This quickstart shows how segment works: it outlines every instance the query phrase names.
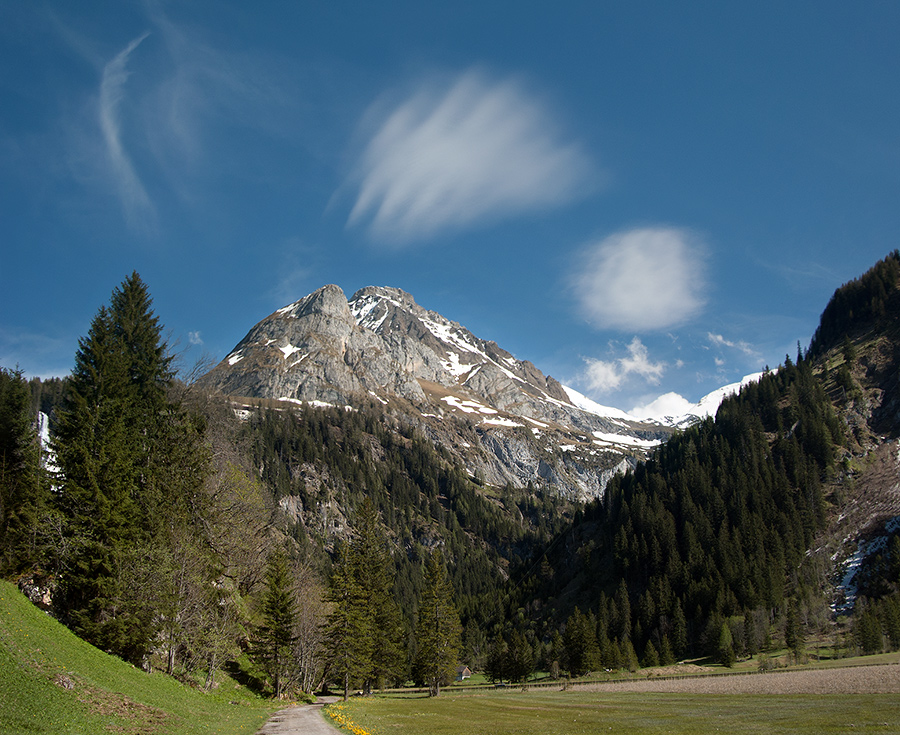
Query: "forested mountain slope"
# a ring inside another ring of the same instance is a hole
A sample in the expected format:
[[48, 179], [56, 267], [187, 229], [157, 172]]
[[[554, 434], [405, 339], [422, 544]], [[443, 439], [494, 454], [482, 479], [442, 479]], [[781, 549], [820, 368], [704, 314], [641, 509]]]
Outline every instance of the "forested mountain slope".
[[483, 629], [502, 613], [502, 591], [511, 572], [515, 573], [532, 553], [550, 540], [572, 516], [574, 506], [540, 488], [491, 488], [475, 483], [449, 452], [436, 446], [412, 428], [398, 425], [375, 404], [366, 409], [353, 411], [333, 408], [257, 409], [249, 410], [242, 429], [253, 463], [281, 510], [279, 523], [296, 542], [299, 549], [326, 570], [336, 540], [350, 536], [355, 515], [365, 499], [370, 499], [387, 529], [396, 574], [394, 596], [400, 608], [412, 617], [422, 584], [422, 564], [429, 549], [439, 547], [450, 562], [450, 572], [463, 620]]
[[[844, 602], [842, 548], [846, 543], [885, 533], [885, 526], [900, 514], [897, 391], [900, 256], [895, 252], [858, 280], [839, 289], [827, 307], [809, 352], [785, 363], [722, 404], [716, 417], [675, 435], [646, 462], [610, 482], [605, 497], [591, 504], [577, 521], [546, 553], [554, 574], [527, 580], [521, 599], [537, 598], [564, 619], [576, 604], [596, 616], [598, 652], [611, 641], [629, 641], [637, 652], [668, 650], [677, 658], [693, 654], [722, 655], [722, 640], [729, 639], [731, 654], [758, 651], [773, 634], [791, 646], [804, 635], [829, 630], [832, 604]], [[893, 601], [883, 603], [879, 626], [893, 645], [900, 645], [900, 618], [896, 602], [898, 553], [896, 527], [889, 525], [878, 558], [866, 565], [880, 581], [865, 588]]]

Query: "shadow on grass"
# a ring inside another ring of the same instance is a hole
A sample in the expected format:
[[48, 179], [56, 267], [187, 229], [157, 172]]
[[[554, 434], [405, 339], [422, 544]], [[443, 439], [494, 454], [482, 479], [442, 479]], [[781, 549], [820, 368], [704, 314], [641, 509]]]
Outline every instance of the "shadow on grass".
[[240, 661], [227, 661], [223, 666], [223, 670], [237, 683], [260, 696], [264, 698], [267, 694], [265, 682], [244, 667]]

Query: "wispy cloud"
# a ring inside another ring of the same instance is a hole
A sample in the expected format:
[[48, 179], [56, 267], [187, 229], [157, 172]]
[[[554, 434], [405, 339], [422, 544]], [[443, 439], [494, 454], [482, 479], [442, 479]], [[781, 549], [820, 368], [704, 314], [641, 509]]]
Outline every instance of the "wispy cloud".
[[126, 83], [130, 75], [127, 66], [129, 58], [134, 51], [150, 34], [146, 33], [131, 42], [128, 46], [104, 66], [101, 79], [98, 107], [99, 120], [106, 151], [117, 183], [117, 191], [125, 209], [129, 221], [133, 224], [146, 217], [153, 215], [154, 207], [123, 143], [121, 128], [120, 108], [125, 92]]
[[698, 238], [686, 229], [660, 228], [635, 229], [615, 234], [586, 248], [578, 262], [572, 281], [575, 296], [586, 319], [599, 327], [641, 332], [665, 329], [682, 324], [697, 315], [705, 304], [704, 249]]
[[759, 358], [759, 353], [752, 345], [747, 342], [742, 340], [734, 341], [726, 339], [723, 335], [711, 333], [707, 333], [707, 338], [711, 344], [718, 348], [728, 348], [737, 350], [749, 357], [755, 358]]
[[[129, 228], [154, 232], [173, 212], [171, 205], [177, 202], [192, 216], [210, 214], [218, 218], [226, 210], [211, 200], [220, 190], [206, 185], [210, 180], [218, 183], [237, 172], [246, 177], [270, 172], [258, 150], [269, 151], [272, 138], [279, 140], [280, 162], [307, 132], [297, 124], [309, 116], [309, 102], [302, 117], [297, 99], [305, 97], [301, 73], [263, 51], [223, 49], [207, 39], [202, 28], [173, 22], [158, 3], [145, 3], [143, 19], [149, 30], [126, 43], [123, 37], [111, 54], [98, 39], [78, 33], [61, 22], [53, 24], [58, 35], [70, 50], [97, 71], [98, 82], [70, 91], [74, 102], [60, 119], [69, 171], [83, 187], [100, 187], [118, 198]], [[100, 201], [90, 189], [90, 202]], [[234, 144], [239, 135], [243, 145]]]
[[442, 231], [456, 229], [528, 211], [556, 207], [580, 196], [593, 176], [588, 156], [578, 143], [566, 141], [545, 105], [516, 81], [491, 79], [482, 72], [469, 71], [447, 86], [430, 82], [377, 120], [348, 183], [359, 190], [347, 224], [366, 225], [375, 239], [397, 243], [429, 238]]
[[650, 359], [648, 350], [638, 337], [634, 337], [627, 347], [627, 355], [611, 361], [606, 361], [595, 359], [586, 359], [587, 366], [583, 378], [590, 391], [601, 393], [620, 388], [625, 381], [632, 376], [638, 376], [648, 383], [657, 385], [665, 372], [666, 363], [662, 362], [654, 362]]
[[62, 337], [45, 333], [33, 332], [7, 327], [0, 323], [0, 364], [8, 368], [20, 368], [29, 376], [42, 378], [66, 375], [71, 371], [71, 361], [77, 340], [69, 335]]

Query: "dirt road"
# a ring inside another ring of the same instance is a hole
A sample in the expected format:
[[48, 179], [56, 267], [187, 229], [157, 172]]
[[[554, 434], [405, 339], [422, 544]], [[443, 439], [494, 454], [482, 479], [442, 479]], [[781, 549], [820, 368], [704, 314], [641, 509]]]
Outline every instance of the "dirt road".
[[322, 712], [322, 708], [328, 701], [321, 701], [314, 705], [298, 705], [286, 708], [275, 713], [262, 728], [257, 731], [256, 735], [340, 735], [340, 731], [327, 723]]

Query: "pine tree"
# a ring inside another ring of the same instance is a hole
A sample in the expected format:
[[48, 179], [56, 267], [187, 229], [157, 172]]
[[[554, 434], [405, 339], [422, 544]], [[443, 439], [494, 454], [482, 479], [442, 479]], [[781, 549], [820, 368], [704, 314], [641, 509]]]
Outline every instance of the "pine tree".
[[185, 536], [172, 530], [190, 525], [190, 515], [200, 513], [200, 489], [207, 470], [207, 453], [202, 449], [200, 433], [178, 403], [168, 397], [174, 379], [159, 320], [152, 311], [149, 291], [135, 272], [113, 292], [109, 307], [101, 307], [79, 347], [58, 420], [54, 441], [60, 473], [56, 504], [65, 519], [65, 549], [54, 603], [61, 617], [80, 635], [96, 645], [138, 664], [145, 658], [161, 621], [162, 591], [174, 588], [164, 577], [175, 538]]
[[425, 587], [419, 604], [418, 621], [416, 631], [417, 653], [417, 669], [421, 677], [428, 685], [431, 696], [439, 696], [441, 684], [452, 682], [458, 661], [461, 644], [461, 627], [458, 613], [453, 601], [453, 595], [441, 552], [435, 549], [426, 557], [425, 570]]
[[733, 636], [727, 622], [723, 622], [720, 627], [718, 637], [716, 650], [717, 652], [717, 660], [725, 666], [730, 668], [734, 665], [736, 658], [733, 643]]
[[531, 674], [534, 668], [534, 652], [525, 635], [520, 630], [514, 630], [510, 636], [508, 660], [507, 678], [512, 682], [525, 682]]
[[371, 657], [369, 669], [366, 673], [363, 689], [366, 694], [371, 692], [373, 682], [379, 685], [384, 679], [396, 676], [403, 657], [401, 653], [401, 642], [403, 635], [399, 610], [392, 596], [394, 576], [393, 572], [394, 566], [385, 542], [385, 530], [371, 499], [366, 497], [355, 519], [354, 538], [351, 545], [352, 570], [361, 591], [361, 609], [358, 614], [363, 618], [367, 636], [370, 640]]
[[499, 629], [491, 645], [488, 654], [485, 670], [485, 674], [489, 681], [493, 683], [501, 683], [508, 678], [508, 662], [509, 646]]
[[46, 561], [46, 545], [40, 536], [40, 525], [48, 510], [50, 498], [49, 488], [40, 462], [40, 450], [34, 424], [34, 412], [31, 405], [29, 388], [20, 371], [12, 372], [0, 367], [0, 576], [11, 577], [39, 569]]
[[573, 677], [579, 677], [600, 666], [601, 652], [598, 647], [595, 630], [591, 616], [584, 615], [577, 606], [567, 621], [563, 639], [568, 671]]
[[339, 543], [336, 550], [336, 558], [326, 598], [333, 608], [327, 619], [325, 644], [332, 671], [339, 676], [343, 684], [343, 695], [345, 702], [349, 697], [350, 683], [363, 678], [371, 671], [372, 641], [367, 629], [367, 617], [365, 613], [365, 593], [359, 584], [353, 571], [349, 547], [344, 543]]
[[785, 644], [790, 650], [795, 662], [799, 662], [802, 656], [805, 646], [805, 636], [803, 635], [798, 606], [797, 598], [792, 598], [789, 604], [786, 618], [785, 633]]
[[274, 698], [281, 699], [285, 683], [290, 677], [294, 639], [294, 629], [296, 618], [296, 606], [294, 596], [294, 583], [283, 551], [276, 549], [270, 554], [266, 575], [266, 589], [263, 614], [264, 623], [259, 630], [258, 656], [273, 682]]
[[[135, 458], [135, 442], [127, 426], [126, 417], [132, 409], [128, 401], [126, 356], [114, 336], [113, 316], [103, 306], [92, 323], [89, 333], [80, 343], [63, 410], [60, 414], [55, 439], [55, 449], [62, 476], [57, 502], [67, 522], [69, 554], [64, 559], [54, 603], [63, 618], [75, 632], [99, 647], [126, 657], [140, 659], [148, 647], [154, 631], [147, 629], [143, 619], [124, 619], [132, 614], [117, 603], [123, 592], [117, 581], [117, 562], [125, 550], [146, 541], [136, 500], [138, 474]], [[130, 643], [122, 647], [123, 629], [131, 629]]]

